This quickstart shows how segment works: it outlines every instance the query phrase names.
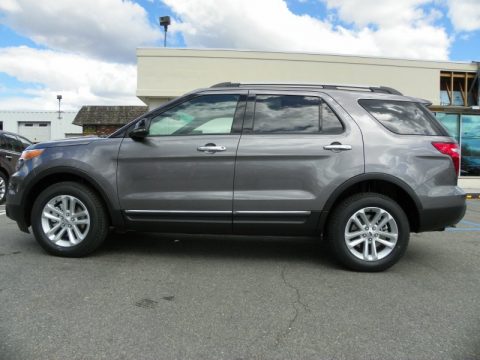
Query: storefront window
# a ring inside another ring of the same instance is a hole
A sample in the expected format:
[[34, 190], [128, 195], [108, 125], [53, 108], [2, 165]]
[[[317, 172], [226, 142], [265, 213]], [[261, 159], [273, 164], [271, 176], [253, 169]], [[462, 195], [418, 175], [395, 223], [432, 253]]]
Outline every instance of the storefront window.
[[438, 120], [442, 123], [447, 130], [451, 136], [455, 138], [457, 142], [461, 142], [459, 140], [460, 130], [460, 126], [459, 115], [457, 114], [449, 114], [437, 112], [435, 115]]
[[480, 115], [462, 115], [461, 119], [462, 123], [461, 144], [461, 176], [480, 176]]

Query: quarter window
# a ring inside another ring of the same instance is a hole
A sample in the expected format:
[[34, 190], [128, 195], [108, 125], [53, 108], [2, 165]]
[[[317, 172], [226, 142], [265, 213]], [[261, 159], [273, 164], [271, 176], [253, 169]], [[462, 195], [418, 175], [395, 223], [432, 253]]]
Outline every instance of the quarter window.
[[256, 97], [253, 132], [255, 133], [340, 133], [344, 130], [340, 121], [336, 115], [324, 101], [318, 97], [310, 96], [288, 95], [259, 95]]
[[231, 133], [232, 126], [237, 105], [239, 99], [239, 95], [234, 95], [227, 94], [223, 95], [208, 95], [200, 96], [185, 102], [153, 118], [150, 125], [149, 132], [149, 136], [184, 135], [226, 134]]
[[359, 104], [367, 111], [378, 121], [389, 130], [397, 134], [406, 135], [426, 135], [433, 136], [440, 135], [444, 136], [449, 134], [437, 122], [433, 115], [422, 105], [416, 102], [381, 100], [375, 100], [360, 100]]

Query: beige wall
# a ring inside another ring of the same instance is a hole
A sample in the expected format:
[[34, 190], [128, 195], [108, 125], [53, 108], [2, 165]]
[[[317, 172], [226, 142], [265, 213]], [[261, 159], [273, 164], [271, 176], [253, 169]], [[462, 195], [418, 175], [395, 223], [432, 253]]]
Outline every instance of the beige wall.
[[381, 85], [395, 88], [405, 94], [430, 100], [434, 104], [439, 104], [439, 93], [440, 71], [476, 71], [476, 65], [472, 63], [441, 62], [332, 55], [223, 50], [203, 50], [156, 48], [137, 49], [138, 73], [137, 95], [152, 108], [157, 106], [169, 98], [178, 96], [197, 88], [208, 87], [216, 83], [228, 81], [261, 82], [272, 81], [330, 83], [372, 85]]

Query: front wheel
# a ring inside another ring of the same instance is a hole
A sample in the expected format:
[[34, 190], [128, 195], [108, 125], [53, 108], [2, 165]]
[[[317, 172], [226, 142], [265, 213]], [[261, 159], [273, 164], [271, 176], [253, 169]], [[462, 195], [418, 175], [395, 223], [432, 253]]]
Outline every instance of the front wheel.
[[385, 270], [395, 264], [404, 254], [408, 245], [410, 232], [408, 219], [403, 210], [394, 200], [381, 194], [371, 193], [364, 193], [355, 195], [341, 202], [332, 213], [328, 226], [327, 235], [331, 247], [338, 260], [344, 265], [352, 270], [373, 272]]
[[89, 188], [79, 183], [71, 182], [62, 182], [51, 186], [44, 190], [35, 201], [32, 209], [31, 218], [32, 229], [36, 239], [46, 251], [54, 255], [68, 257], [79, 257], [84, 256], [92, 252], [101, 245], [108, 233], [108, 218], [103, 204], [96, 193]]
[[7, 191], [8, 187], [8, 179], [6, 175], [1, 171], [0, 172], [0, 204], [2, 204], [5, 202], [6, 198]]

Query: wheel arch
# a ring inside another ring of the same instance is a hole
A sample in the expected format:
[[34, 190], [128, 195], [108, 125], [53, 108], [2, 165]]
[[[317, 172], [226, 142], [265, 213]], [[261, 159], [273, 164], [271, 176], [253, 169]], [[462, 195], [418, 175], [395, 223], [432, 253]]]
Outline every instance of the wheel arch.
[[52, 168], [35, 177], [35, 182], [30, 184], [25, 190], [25, 193], [23, 201], [25, 210], [24, 217], [28, 225], [31, 225], [30, 222], [31, 211], [35, 200], [42, 191], [53, 184], [66, 181], [78, 182], [87, 186], [95, 192], [103, 204], [109, 216], [109, 223], [116, 227], [123, 227], [123, 219], [119, 211], [116, 211], [114, 205], [101, 185], [88, 174], [78, 169], [66, 167]]
[[419, 229], [420, 223], [420, 213], [422, 206], [418, 197], [410, 186], [400, 179], [393, 176], [379, 173], [364, 174], [351, 178], [338, 187], [330, 196], [326, 202], [319, 221], [319, 228], [322, 233], [325, 233], [329, 222], [329, 217], [336, 205], [343, 200], [355, 194], [359, 193], [372, 192], [382, 194], [391, 198], [401, 206], [408, 218], [411, 231], [415, 232]]

